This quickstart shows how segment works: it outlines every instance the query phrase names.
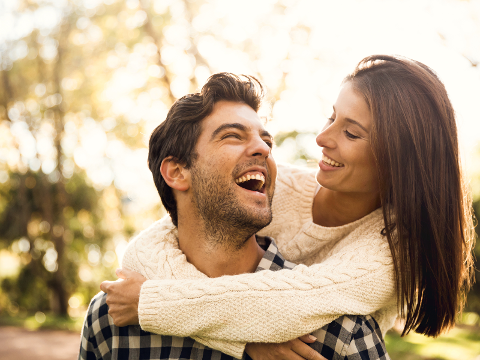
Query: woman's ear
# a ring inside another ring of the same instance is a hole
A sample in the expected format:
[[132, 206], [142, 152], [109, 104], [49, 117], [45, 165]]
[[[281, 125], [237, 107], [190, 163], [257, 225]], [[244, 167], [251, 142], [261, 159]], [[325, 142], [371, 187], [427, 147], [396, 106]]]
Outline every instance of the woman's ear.
[[170, 156], [163, 159], [163, 160], [160, 166], [160, 170], [163, 177], [168, 186], [176, 190], [181, 191], [185, 191], [189, 189], [189, 172], [186, 168], [184, 164], [179, 163], [174, 157]]

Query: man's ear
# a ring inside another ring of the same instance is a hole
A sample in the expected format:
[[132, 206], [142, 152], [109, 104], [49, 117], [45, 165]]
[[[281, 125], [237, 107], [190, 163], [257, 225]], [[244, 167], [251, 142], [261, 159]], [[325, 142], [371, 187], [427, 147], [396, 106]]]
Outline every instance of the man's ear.
[[160, 170], [163, 177], [168, 186], [176, 190], [181, 191], [185, 191], [189, 189], [189, 171], [186, 169], [185, 164], [180, 163], [172, 156], [164, 158], [160, 166]]

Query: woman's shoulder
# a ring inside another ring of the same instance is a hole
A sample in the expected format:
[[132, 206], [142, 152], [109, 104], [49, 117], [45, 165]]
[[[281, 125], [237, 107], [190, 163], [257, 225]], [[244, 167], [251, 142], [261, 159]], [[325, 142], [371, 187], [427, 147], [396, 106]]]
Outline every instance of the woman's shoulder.
[[357, 258], [360, 261], [378, 262], [388, 266], [392, 264], [390, 247], [387, 238], [382, 233], [384, 225], [382, 209], [380, 208], [371, 213], [358, 221], [354, 222], [352, 231], [344, 238], [332, 249], [332, 253], [347, 254], [353, 258]]
[[350, 242], [358, 244], [364, 244], [369, 247], [370, 247], [382, 244], [388, 244], [386, 237], [382, 233], [384, 226], [384, 224], [382, 208], [378, 208], [369, 214], [360, 219], [340, 227], [334, 228], [337, 232], [342, 233], [342, 237], [349, 239]]

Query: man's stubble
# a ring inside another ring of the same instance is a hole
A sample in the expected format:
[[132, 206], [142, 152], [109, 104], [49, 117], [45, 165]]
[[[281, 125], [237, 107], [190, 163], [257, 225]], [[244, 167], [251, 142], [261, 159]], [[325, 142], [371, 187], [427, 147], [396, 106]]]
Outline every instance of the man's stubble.
[[[203, 221], [205, 234], [214, 246], [219, 245], [237, 250], [242, 248], [247, 240], [253, 235], [271, 222], [272, 218], [272, 213], [271, 208], [273, 196], [273, 192], [267, 196], [268, 200], [268, 208], [256, 209], [246, 206], [240, 201], [236, 195], [235, 189], [238, 185], [234, 184], [231, 179], [219, 173], [214, 173], [207, 167], [199, 166], [197, 161], [190, 169], [193, 187], [192, 191], [193, 197], [193, 204], [198, 212]], [[245, 164], [237, 165], [233, 172], [235, 174], [241, 173], [243, 169], [253, 166], [258, 165], [266, 167], [265, 163], [259, 165], [258, 161], [254, 161]], [[272, 181], [268, 176], [267, 181]], [[266, 189], [270, 185], [267, 182]]]

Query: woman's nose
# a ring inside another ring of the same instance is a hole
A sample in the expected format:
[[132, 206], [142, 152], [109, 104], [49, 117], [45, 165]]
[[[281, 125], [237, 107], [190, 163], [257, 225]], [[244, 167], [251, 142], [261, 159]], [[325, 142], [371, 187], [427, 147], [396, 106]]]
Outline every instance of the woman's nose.
[[327, 126], [316, 136], [316, 141], [319, 147], [321, 147], [334, 148], [336, 143], [335, 142], [333, 134], [332, 127], [331, 126]]

